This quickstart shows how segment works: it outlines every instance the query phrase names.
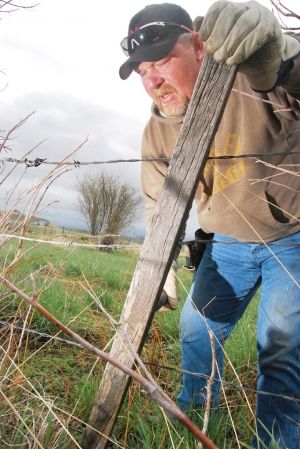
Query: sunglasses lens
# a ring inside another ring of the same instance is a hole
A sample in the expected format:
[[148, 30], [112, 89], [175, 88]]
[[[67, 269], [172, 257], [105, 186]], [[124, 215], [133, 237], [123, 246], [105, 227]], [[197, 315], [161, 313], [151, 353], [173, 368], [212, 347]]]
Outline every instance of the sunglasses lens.
[[170, 36], [174, 31], [174, 27], [178, 28], [178, 25], [169, 24], [164, 26], [158, 25], [153, 25], [146, 27], [127, 37], [123, 39], [121, 43], [121, 47], [126, 56], [131, 56], [135, 52], [136, 48], [140, 47], [144, 47], [149, 45], [154, 44]]
[[129, 56], [128, 47], [128, 45], [129, 37], [125, 37], [121, 42], [120, 45], [122, 49], [126, 56]]
[[172, 31], [170, 28], [171, 27], [155, 26], [155, 25], [141, 30], [136, 33], [130, 38], [129, 53], [131, 54], [134, 52], [137, 46], [142, 46], [140, 47], [151, 45], [168, 37]]

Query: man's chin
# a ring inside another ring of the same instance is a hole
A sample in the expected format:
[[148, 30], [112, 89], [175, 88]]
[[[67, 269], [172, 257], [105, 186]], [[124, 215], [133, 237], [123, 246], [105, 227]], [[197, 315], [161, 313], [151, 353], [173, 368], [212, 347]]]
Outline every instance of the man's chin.
[[185, 115], [187, 109], [187, 105], [186, 104], [182, 105], [184, 104], [178, 105], [164, 105], [158, 106], [163, 115], [169, 118], [172, 118], [181, 117]]

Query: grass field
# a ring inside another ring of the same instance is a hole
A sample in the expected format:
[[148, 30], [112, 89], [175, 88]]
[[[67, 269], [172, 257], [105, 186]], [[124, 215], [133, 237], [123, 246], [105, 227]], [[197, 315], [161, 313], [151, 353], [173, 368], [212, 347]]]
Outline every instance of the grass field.
[[[68, 340], [66, 336], [57, 333], [55, 326], [4, 287], [0, 286], [1, 295], [0, 310], [1, 347], [0, 366], [1, 381], [0, 414], [0, 449], [23, 448], [67, 449], [80, 447], [85, 426], [101, 377], [104, 364]], [[87, 291], [92, 291], [111, 315], [117, 319], [121, 312], [139, 252], [124, 249], [106, 253], [87, 248], [57, 247], [24, 243], [16, 259], [16, 244], [11, 239], [2, 247], [0, 259], [3, 273], [22, 290], [35, 297], [54, 315], [64, 323], [99, 348], [108, 348], [113, 334], [112, 326]], [[250, 408], [254, 408], [254, 393], [246, 391], [250, 409], [242, 391], [237, 386], [239, 381], [248, 388], [255, 388], [256, 370], [255, 329], [257, 300], [254, 300], [226, 346], [227, 354], [232, 365], [226, 361], [224, 391], [219, 410], [212, 415], [208, 433], [218, 446], [223, 449], [245, 447], [252, 437], [254, 424]], [[168, 424], [158, 406], [152, 402], [139, 384], [133, 382], [121, 411], [114, 431], [112, 447], [123, 447], [139, 449], [194, 448], [196, 442], [180, 424]], [[160, 386], [175, 400], [180, 388], [180, 354], [178, 330], [180, 309], [174, 312], [158, 312], [155, 316], [142, 357]], [[180, 268], [178, 273], [181, 281], [181, 307], [192, 280], [192, 274]], [[195, 412], [192, 417], [198, 425], [202, 427], [202, 414]], [[184, 262], [180, 259], [181, 268]]]

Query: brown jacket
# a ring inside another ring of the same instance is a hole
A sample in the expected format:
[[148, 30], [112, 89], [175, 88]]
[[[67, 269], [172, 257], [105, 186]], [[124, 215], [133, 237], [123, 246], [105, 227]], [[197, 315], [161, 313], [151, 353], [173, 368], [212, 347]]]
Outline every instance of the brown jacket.
[[[284, 87], [278, 87], [268, 94], [260, 94], [252, 91], [245, 76], [238, 74], [210, 153], [214, 157], [225, 155], [236, 156], [226, 160], [212, 159], [207, 162], [204, 173], [195, 197], [197, 204], [198, 217], [201, 228], [207, 232], [222, 233], [247, 242], [271, 241], [294, 233], [300, 230], [300, 89], [300, 73], [298, 60], [292, 75]], [[182, 124], [182, 119], [169, 119], [160, 117], [153, 107], [151, 117], [145, 128], [142, 145], [142, 158], [158, 157], [170, 159]], [[146, 200], [146, 214], [149, 221], [163, 185], [168, 163], [162, 161], [142, 162], [142, 186]], [[249, 154], [254, 156], [237, 158]]]

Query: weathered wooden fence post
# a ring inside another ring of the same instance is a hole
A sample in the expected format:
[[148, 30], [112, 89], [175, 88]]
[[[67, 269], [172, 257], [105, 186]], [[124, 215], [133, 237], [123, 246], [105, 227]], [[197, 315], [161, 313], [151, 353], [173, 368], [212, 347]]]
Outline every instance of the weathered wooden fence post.
[[[122, 335], [126, 332], [127, 337], [137, 352], [141, 351], [154, 315], [155, 304], [159, 297], [173, 257], [177, 240], [186, 221], [201, 174], [204, 168], [211, 145], [235, 78], [237, 68], [215, 63], [211, 57], [206, 56], [201, 69], [194, 91], [168, 170], [164, 186], [155, 209], [149, 232], [145, 239], [123, 310], [119, 327], [120, 331], [115, 336], [110, 354], [127, 366], [134, 367], [134, 361]], [[100, 387], [92, 410], [89, 423], [82, 446], [87, 449], [102, 449], [106, 446], [128, 387], [130, 379], [122, 372], [108, 364], [105, 369]], [[90, 427], [96, 428], [97, 432]]]

